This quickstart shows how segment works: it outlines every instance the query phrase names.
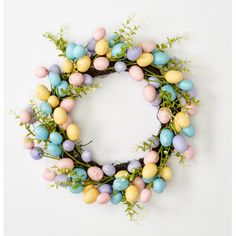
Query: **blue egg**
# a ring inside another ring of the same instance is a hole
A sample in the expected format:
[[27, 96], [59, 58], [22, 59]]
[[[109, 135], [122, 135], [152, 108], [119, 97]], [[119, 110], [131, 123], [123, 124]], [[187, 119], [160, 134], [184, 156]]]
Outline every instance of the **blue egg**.
[[126, 189], [129, 185], [129, 181], [127, 179], [123, 178], [118, 178], [114, 180], [113, 185], [113, 190], [116, 191], [122, 191]]
[[117, 193], [112, 194], [111, 199], [111, 203], [115, 205], [121, 202], [122, 198], [122, 193], [121, 192], [117, 192]]
[[124, 43], [119, 43], [115, 45], [112, 49], [112, 56], [116, 58], [121, 58], [123, 55], [120, 54], [125, 50], [126, 50], [126, 44]]
[[77, 168], [73, 169], [73, 171], [74, 175], [73, 173], [71, 177], [72, 179], [73, 180], [81, 182], [79, 181], [85, 181], [87, 178], [87, 173], [84, 169], [80, 168]]
[[156, 52], [153, 54], [154, 58], [153, 64], [156, 65], [161, 66], [166, 64], [167, 62], [168, 64], [169, 58], [169, 57], [166, 53], [158, 51], [159, 52]]
[[76, 58], [74, 57], [73, 52], [74, 47], [75, 49], [76, 44], [72, 42], [70, 44], [69, 42], [66, 48], [66, 56], [70, 59], [72, 60]]
[[48, 153], [53, 156], [60, 156], [62, 153], [62, 151], [60, 147], [52, 143], [49, 143], [47, 146]]
[[195, 135], [195, 129], [191, 124], [187, 127], [182, 129], [183, 133], [188, 137], [194, 137]]
[[168, 85], [164, 85], [161, 89], [163, 91], [171, 94], [171, 99], [170, 97], [171, 101], [175, 100], [177, 96], [175, 91], [173, 87], [171, 85], [167, 84]]
[[166, 128], [162, 130], [160, 134], [160, 141], [161, 145], [165, 147], [169, 147], [172, 143], [172, 142], [174, 135], [173, 131], [167, 128]]
[[191, 80], [185, 79], [181, 81], [178, 85], [179, 88], [184, 91], [189, 91], [193, 89], [193, 82]]
[[55, 87], [56, 86], [57, 86], [61, 83], [61, 79], [59, 74], [55, 72], [49, 72], [49, 76], [48, 74], [50, 84]]
[[149, 184], [154, 181], [155, 178], [154, 177], [149, 179], [142, 177], [143, 182]]
[[57, 86], [57, 91], [59, 96], [61, 97], [65, 97], [67, 94], [61, 90], [67, 91], [65, 90], [67, 90], [69, 85], [67, 81], [63, 80], [60, 84], [60, 85]]
[[76, 187], [70, 186], [68, 186], [68, 190], [72, 193], [76, 193], [74, 194], [79, 193], [81, 193], [83, 191], [83, 187], [84, 186], [80, 185]]
[[151, 53], [154, 55], [156, 52], [160, 52], [159, 51], [156, 47]]
[[49, 137], [50, 140], [53, 144], [58, 145], [62, 143], [63, 138], [61, 134], [57, 132], [52, 132]]
[[48, 102], [42, 102], [40, 105], [40, 109], [42, 113], [46, 115], [50, 115], [52, 112], [52, 108], [49, 104]]
[[42, 140], [47, 140], [49, 135], [49, 134], [48, 130], [44, 127], [40, 125], [38, 127], [37, 125], [34, 129], [34, 134], [37, 139]]
[[109, 37], [108, 42], [110, 47], [112, 47], [116, 44], [119, 37], [118, 35], [113, 35]]
[[166, 185], [165, 181], [161, 178], [159, 178], [159, 177], [155, 179], [153, 183], [153, 188], [155, 192], [160, 193], [164, 191]]
[[85, 55], [86, 51], [83, 45], [81, 44], [76, 45], [73, 49], [73, 56], [76, 60], [77, 59], [81, 58]]

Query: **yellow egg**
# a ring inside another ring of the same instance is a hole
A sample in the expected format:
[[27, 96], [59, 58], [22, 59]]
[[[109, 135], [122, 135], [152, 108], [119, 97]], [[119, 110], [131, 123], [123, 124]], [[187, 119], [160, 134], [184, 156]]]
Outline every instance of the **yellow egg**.
[[118, 171], [115, 176], [117, 178], [128, 178], [129, 176], [129, 175], [128, 171], [124, 170], [120, 170], [122, 171]]
[[109, 60], [112, 56], [112, 52], [111, 48], [109, 48], [106, 54], [106, 56]]
[[126, 189], [125, 194], [126, 200], [131, 203], [133, 203], [137, 201], [139, 197], [140, 193], [138, 187], [134, 185], [131, 185]]
[[91, 185], [93, 184], [90, 184], [86, 186], [83, 188], [83, 193], [84, 193], [95, 186]]
[[172, 172], [170, 168], [171, 167], [166, 166], [162, 168], [161, 173], [160, 173], [162, 178], [167, 181], [167, 180], [171, 180], [172, 176]]
[[75, 124], [71, 123], [73, 124], [71, 124], [68, 126], [66, 131], [68, 139], [72, 141], [78, 141], [78, 140], [80, 137], [80, 131], [79, 127]]
[[157, 172], [157, 167], [155, 163], [150, 163], [146, 164], [143, 168], [142, 172], [142, 176], [147, 179], [153, 178], [156, 174]]
[[178, 83], [183, 80], [183, 76], [182, 72], [174, 70], [172, 70], [168, 71], [165, 75], [165, 79], [170, 83]]
[[41, 84], [42, 85], [38, 85], [36, 89], [36, 96], [39, 100], [43, 101], [47, 101], [48, 97], [50, 96], [50, 92], [47, 87]]
[[88, 189], [85, 193], [84, 191], [83, 199], [85, 203], [90, 204], [96, 201], [97, 198], [99, 194], [99, 191], [98, 190], [94, 188], [92, 188]]
[[54, 108], [58, 106], [59, 104], [59, 99], [54, 95], [53, 95], [49, 96], [49, 98], [47, 100], [47, 101], [52, 108]]
[[56, 124], [61, 125], [65, 123], [67, 119], [67, 115], [66, 111], [62, 108], [61, 107], [57, 107], [54, 111], [53, 114], [53, 118]]
[[86, 55], [84, 56], [78, 60], [76, 66], [77, 66], [77, 70], [80, 72], [86, 72], [89, 68], [91, 64], [91, 60], [90, 57], [89, 57]]
[[153, 62], [154, 58], [152, 54], [150, 53], [142, 53], [141, 55], [137, 60], [137, 64], [141, 67], [145, 67], [149, 65]]
[[67, 59], [62, 63], [62, 66], [61, 67], [63, 72], [68, 73], [72, 72], [73, 68], [73, 62], [71, 60]]
[[179, 112], [175, 115], [174, 119], [178, 125], [182, 128], [185, 128], [189, 126], [190, 124], [190, 120], [188, 114], [185, 112]]
[[174, 119], [172, 123], [173, 127], [175, 130], [175, 131], [179, 133], [179, 131], [180, 133], [182, 129], [175, 119]]
[[102, 56], [106, 54], [108, 50], [109, 46], [108, 42], [106, 41], [108, 40], [102, 39], [98, 41], [95, 46], [95, 51], [97, 55]]

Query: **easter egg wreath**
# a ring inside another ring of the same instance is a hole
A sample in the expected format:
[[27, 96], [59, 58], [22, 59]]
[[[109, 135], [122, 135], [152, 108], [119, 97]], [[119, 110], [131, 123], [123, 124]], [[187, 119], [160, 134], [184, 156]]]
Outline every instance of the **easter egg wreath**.
[[[23, 144], [30, 152], [32, 158], [38, 160], [43, 157], [55, 159], [57, 163], [46, 169], [43, 174], [44, 179], [53, 183], [49, 186], [67, 187], [70, 192], [74, 194], [82, 193], [84, 202], [90, 204], [95, 202], [102, 204], [110, 202], [115, 205], [121, 202], [126, 205], [126, 212], [132, 221], [137, 215], [137, 209], [141, 209], [141, 204], [149, 201], [152, 196], [152, 190], [158, 194], [163, 192], [167, 182], [172, 178], [172, 170], [168, 165], [168, 161], [172, 154], [180, 158], [180, 162], [193, 158], [195, 152], [193, 147], [187, 144], [186, 138], [195, 136], [195, 130], [190, 121], [190, 117], [195, 115], [199, 101], [195, 98], [195, 92], [192, 80], [184, 78], [184, 73], [188, 72], [188, 61], [169, 57], [165, 50], [183, 37], [167, 38], [167, 42], [158, 44], [151, 41], [135, 44], [132, 37], [139, 28], [129, 18], [113, 36], [106, 38], [106, 32], [105, 28], [99, 28], [93, 33], [92, 38], [85, 46], [81, 43], [68, 42], [64, 37], [63, 28], [57, 35], [48, 32], [44, 34], [56, 47], [61, 52], [59, 56], [65, 59], [61, 66], [53, 65], [48, 68], [44, 67], [37, 68], [35, 72], [36, 77], [41, 78], [48, 77], [50, 89], [42, 84], [37, 86], [35, 95], [37, 99], [30, 100], [30, 104], [16, 117], [20, 119], [20, 125], [25, 127], [27, 131]], [[158, 133], [152, 134], [148, 140], [138, 145], [138, 149], [144, 152], [144, 158], [128, 161], [124, 163], [110, 163], [101, 165], [93, 160], [92, 153], [80, 139], [80, 130], [77, 124], [73, 123], [70, 113], [74, 107], [77, 98], [95, 90], [99, 85], [94, 81], [96, 77], [103, 77], [115, 72], [120, 73], [129, 72], [131, 78], [137, 81], [145, 80], [147, 83], [143, 90], [144, 99], [152, 106], [157, 108], [157, 119], [161, 122], [161, 127]]]

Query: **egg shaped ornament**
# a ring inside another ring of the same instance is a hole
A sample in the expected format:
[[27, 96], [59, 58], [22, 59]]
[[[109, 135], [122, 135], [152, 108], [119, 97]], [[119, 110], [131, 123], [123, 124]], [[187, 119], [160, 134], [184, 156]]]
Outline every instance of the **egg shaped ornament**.
[[160, 136], [160, 142], [162, 146], [167, 147], [171, 146], [174, 135], [173, 131], [167, 128], [165, 128], [161, 131]]
[[[141, 56], [142, 52], [142, 47], [138, 46], [135, 46], [133, 47], [129, 49], [128, 48], [127, 54], [127, 58], [131, 61], [135, 61]], [[140, 60], [143, 61], [143, 60], [144, 59]]]
[[56, 145], [60, 145], [62, 143], [63, 139], [62, 135], [59, 133], [55, 131], [51, 133], [50, 134], [49, 138], [52, 143]]
[[63, 80], [56, 88], [57, 90], [57, 94], [58, 92], [59, 97], [63, 97], [67, 96], [67, 90], [69, 86], [69, 83], [67, 81]]
[[60, 104], [60, 108], [61, 107], [67, 112], [71, 112], [72, 110], [75, 106], [75, 100], [73, 98], [69, 97], [68, 97], [64, 99], [63, 99]]
[[59, 74], [54, 72], [49, 72], [49, 75], [48, 76], [50, 84], [54, 87], [58, 86], [61, 82], [61, 79]]
[[193, 159], [195, 155], [195, 149], [192, 147], [194, 146], [188, 145], [187, 149], [185, 150], [183, 154], [186, 160], [187, 159]]
[[62, 151], [60, 147], [59, 146], [52, 143], [49, 143], [47, 146], [47, 150], [50, 155], [58, 157], [62, 154]]
[[153, 64], [159, 66], [161, 66], [167, 64], [169, 60], [169, 57], [166, 53], [158, 51], [153, 54], [154, 58]]
[[190, 124], [190, 120], [188, 114], [185, 112], [179, 112], [175, 115], [174, 119], [178, 125], [182, 128], [187, 128]]
[[115, 175], [116, 171], [116, 167], [115, 169], [114, 165], [110, 164], [106, 164], [102, 166], [102, 169], [105, 175], [110, 176], [111, 176]]
[[102, 39], [100, 40], [96, 43], [95, 50], [96, 54], [100, 56], [106, 55], [107, 51], [108, 51], [109, 45], [106, 39]]
[[182, 153], [187, 149], [187, 143], [185, 139], [182, 135], [176, 135], [175, 137], [174, 135], [173, 142], [172, 140], [174, 148], [179, 152]]
[[48, 102], [42, 102], [40, 105], [40, 109], [42, 113], [46, 115], [50, 115], [52, 112], [52, 108]]
[[37, 139], [42, 141], [47, 140], [49, 136], [49, 132], [44, 126], [40, 125], [38, 127], [37, 125], [34, 129], [34, 134]]
[[145, 165], [149, 163], [157, 163], [159, 159], [159, 156], [157, 152], [153, 150], [149, 151], [148, 151], [145, 156], [143, 162], [144, 160], [144, 163]]
[[111, 199], [111, 203], [115, 205], [119, 204], [122, 200], [122, 193], [121, 192], [117, 192], [113, 194], [112, 193]]
[[119, 41], [119, 36], [117, 35], [113, 35], [109, 37], [108, 40], [109, 46], [111, 47], [115, 46], [115, 43], [116, 45]]
[[77, 59], [81, 58], [85, 55], [86, 51], [84, 46], [81, 44], [76, 45], [73, 49], [73, 53], [72, 53], [74, 58]]
[[60, 170], [61, 169], [72, 170], [74, 168], [74, 164], [73, 160], [72, 160], [69, 158], [62, 158], [62, 159], [58, 161], [57, 166]]
[[151, 102], [152, 102], [156, 99], [157, 93], [156, 88], [151, 85], [146, 85], [143, 90], [143, 94], [146, 101]]
[[125, 53], [126, 55], [126, 51], [127, 45], [124, 43], [119, 43], [115, 45], [112, 47], [112, 57], [117, 58], [122, 58]]
[[77, 87], [81, 86], [83, 84], [84, 80], [83, 74], [79, 73], [80, 72], [76, 72], [72, 74], [69, 76], [69, 83]]
[[146, 188], [144, 189], [140, 192], [140, 201], [143, 203], [145, 203], [149, 202], [152, 196], [152, 191], [150, 189]]
[[35, 76], [39, 78], [43, 78], [47, 76], [48, 74], [48, 69], [45, 67], [41, 66], [37, 68], [36, 68], [35, 72]]
[[161, 108], [158, 112], [157, 116], [159, 120], [162, 124], [167, 124], [170, 120], [172, 116], [172, 113], [170, 108], [162, 107], [164, 108]]
[[153, 51], [156, 47], [156, 43], [152, 41], [147, 41], [142, 43], [142, 48], [144, 52], [149, 53]]
[[166, 166], [164, 167], [163, 167], [160, 174], [162, 178], [166, 181], [173, 179], [172, 178], [172, 172], [170, 167]]
[[145, 184], [141, 177], [140, 176], [136, 176], [132, 183], [134, 185], [139, 189], [139, 191], [143, 190], [145, 188]]
[[31, 149], [30, 153], [31, 157], [35, 160], [39, 160], [43, 157], [44, 153], [45, 152], [41, 149], [43, 148], [37, 147], [35, 147]]
[[86, 72], [89, 68], [91, 64], [91, 60], [89, 56], [86, 55], [81, 58], [79, 59], [78, 60], [76, 64], [76, 67], [78, 71], [84, 73], [82, 72]]
[[61, 73], [61, 68], [56, 64], [54, 64], [49, 67], [49, 72], [54, 72], [60, 75]]
[[50, 92], [46, 86], [42, 85], [38, 85], [36, 89], [36, 98], [37, 98], [42, 101], [47, 101], [48, 97], [49, 99], [50, 93]]
[[81, 185], [77, 185], [79, 186], [68, 186], [68, 189], [71, 193], [76, 194], [83, 192], [83, 186]]
[[31, 120], [31, 113], [26, 110], [22, 110], [19, 116], [20, 120], [20, 122], [24, 123], [25, 124], [30, 122]]
[[47, 181], [53, 181], [54, 180], [56, 176], [56, 172], [54, 171], [49, 170], [45, 170], [43, 173], [43, 178]]
[[197, 107], [194, 102], [189, 103], [191, 104], [187, 104], [185, 105], [186, 111], [188, 115], [193, 116], [197, 114]]
[[65, 123], [67, 119], [67, 114], [65, 110], [61, 107], [57, 107], [54, 111], [53, 114], [53, 118], [56, 124], [60, 125]]
[[78, 141], [80, 137], [80, 131], [79, 127], [75, 124], [71, 123], [73, 124], [71, 124], [68, 126], [66, 131], [68, 139], [72, 141]]
[[153, 187], [154, 191], [158, 193], [162, 193], [164, 190], [166, 186], [166, 185], [165, 181], [161, 178], [157, 177], [159, 178], [156, 178], [153, 182]]
[[170, 100], [173, 101], [175, 100], [177, 96], [175, 90], [171, 85], [167, 84], [163, 86], [162, 85], [161, 90], [167, 94], [167, 96], [170, 96]]
[[151, 179], [152, 178], [156, 175], [157, 171], [157, 165], [154, 163], [150, 163], [146, 164], [143, 168], [142, 173], [143, 178], [147, 179]]
[[99, 192], [96, 188], [92, 188], [90, 189], [84, 193], [84, 194], [83, 198], [85, 203], [90, 204], [94, 203], [97, 199], [98, 195], [99, 197]]
[[65, 59], [62, 64], [61, 68], [64, 73], [71, 73], [74, 67], [74, 65], [72, 61], [67, 59]]
[[140, 81], [144, 79], [144, 74], [143, 70], [138, 66], [135, 65], [131, 66], [129, 70], [129, 74], [131, 77], [132, 78], [137, 81]]
[[94, 40], [98, 41], [99, 40], [100, 40], [105, 37], [106, 33], [106, 32], [105, 28], [101, 27], [98, 28], [94, 31], [92, 36]]
[[146, 67], [152, 64], [152, 63], [154, 59], [153, 55], [150, 53], [142, 53], [138, 59], [137, 60], [137, 64], [141, 67]]
[[191, 80], [185, 79], [181, 81], [178, 85], [178, 87], [182, 90], [186, 92], [192, 90], [193, 88], [193, 82]]
[[122, 191], [126, 189], [127, 189], [127, 188], [129, 185], [129, 181], [127, 179], [123, 178], [118, 178], [114, 180], [113, 185], [113, 189], [116, 191]]
[[59, 104], [60, 102], [57, 96], [53, 95], [52, 95], [48, 97], [47, 102], [52, 108], [56, 108]]
[[126, 190], [125, 193], [125, 197], [128, 202], [132, 203], [136, 202], [139, 198], [140, 194], [138, 187], [134, 185], [130, 185]]
[[95, 166], [93, 167], [89, 167], [87, 173], [88, 171], [88, 175], [92, 180], [96, 181], [99, 181], [103, 178], [104, 174], [101, 168]]
[[76, 43], [72, 42], [71, 42], [67, 44], [66, 49], [66, 54], [67, 58], [71, 59], [71, 60], [75, 59], [74, 54], [73, 56], [73, 51], [76, 46]]
[[165, 78], [167, 81], [168, 82], [172, 84], [178, 83], [183, 80], [183, 76], [182, 72], [174, 70], [170, 70], [165, 74]]
[[111, 194], [105, 193], [100, 193], [97, 198], [97, 202], [100, 204], [105, 204], [109, 202], [111, 198], [110, 195]]
[[195, 128], [193, 127], [194, 126], [190, 124], [188, 127], [184, 128], [182, 129], [184, 130], [182, 130], [185, 136], [190, 137], [194, 137], [195, 135]]
[[93, 64], [95, 69], [99, 71], [102, 71], [107, 69], [109, 65], [109, 60], [105, 57], [98, 57], [94, 60]]

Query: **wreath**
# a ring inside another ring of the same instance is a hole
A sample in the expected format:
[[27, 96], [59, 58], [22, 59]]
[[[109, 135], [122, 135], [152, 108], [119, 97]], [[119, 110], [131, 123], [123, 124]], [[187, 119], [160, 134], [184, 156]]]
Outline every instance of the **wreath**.
[[[44, 170], [43, 175], [44, 180], [53, 182], [49, 186], [62, 187], [67, 187], [71, 193], [77, 194], [82, 192], [84, 202], [90, 204], [96, 202], [103, 204], [110, 202], [115, 205], [121, 202], [126, 205], [125, 211], [132, 221], [136, 218], [137, 210], [143, 208], [140, 204], [148, 202], [151, 198], [153, 189], [155, 193], [162, 193], [172, 176], [172, 171], [167, 162], [174, 153], [182, 164], [186, 159], [192, 159], [195, 154], [194, 148], [187, 144], [186, 138], [195, 136], [195, 130], [190, 121], [190, 116], [195, 116], [199, 102], [195, 97], [195, 92], [192, 81], [184, 78], [183, 74], [189, 72], [188, 61], [169, 56], [164, 50], [171, 48], [174, 43], [182, 39], [182, 37], [167, 38], [167, 42], [159, 44], [149, 41], [138, 44], [134, 43], [133, 37], [140, 26], [133, 24], [129, 17], [122, 27], [110, 37], [106, 38], [106, 31], [103, 27], [95, 30], [90, 41], [86, 45], [70, 42], [65, 39], [63, 27], [57, 34], [47, 32], [43, 35], [52, 42], [60, 52], [59, 56], [65, 59], [60, 66], [54, 64], [48, 68], [40, 67], [36, 69], [35, 76], [41, 79], [47, 77], [50, 83], [50, 90], [43, 84], [38, 85], [36, 89], [36, 99], [31, 99], [29, 104], [19, 115], [15, 114], [20, 121], [20, 126], [24, 126], [27, 132], [23, 143], [25, 148], [29, 150], [32, 158], [39, 161], [42, 157], [55, 159], [56, 163]], [[157, 118], [162, 125], [158, 133], [152, 134], [150, 138], [138, 145], [138, 149], [144, 153], [144, 158], [128, 161], [124, 163], [113, 163], [101, 165], [93, 160], [92, 154], [88, 147], [88, 143], [83, 143], [80, 139], [80, 130], [77, 124], [73, 123], [70, 113], [75, 105], [77, 98], [97, 89], [100, 85], [94, 81], [96, 77], [105, 77], [113, 72], [122, 73], [127, 71], [131, 78], [137, 81], [145, 80], [147, 83], [143, 90], [144, 99], [158, 110]]]

